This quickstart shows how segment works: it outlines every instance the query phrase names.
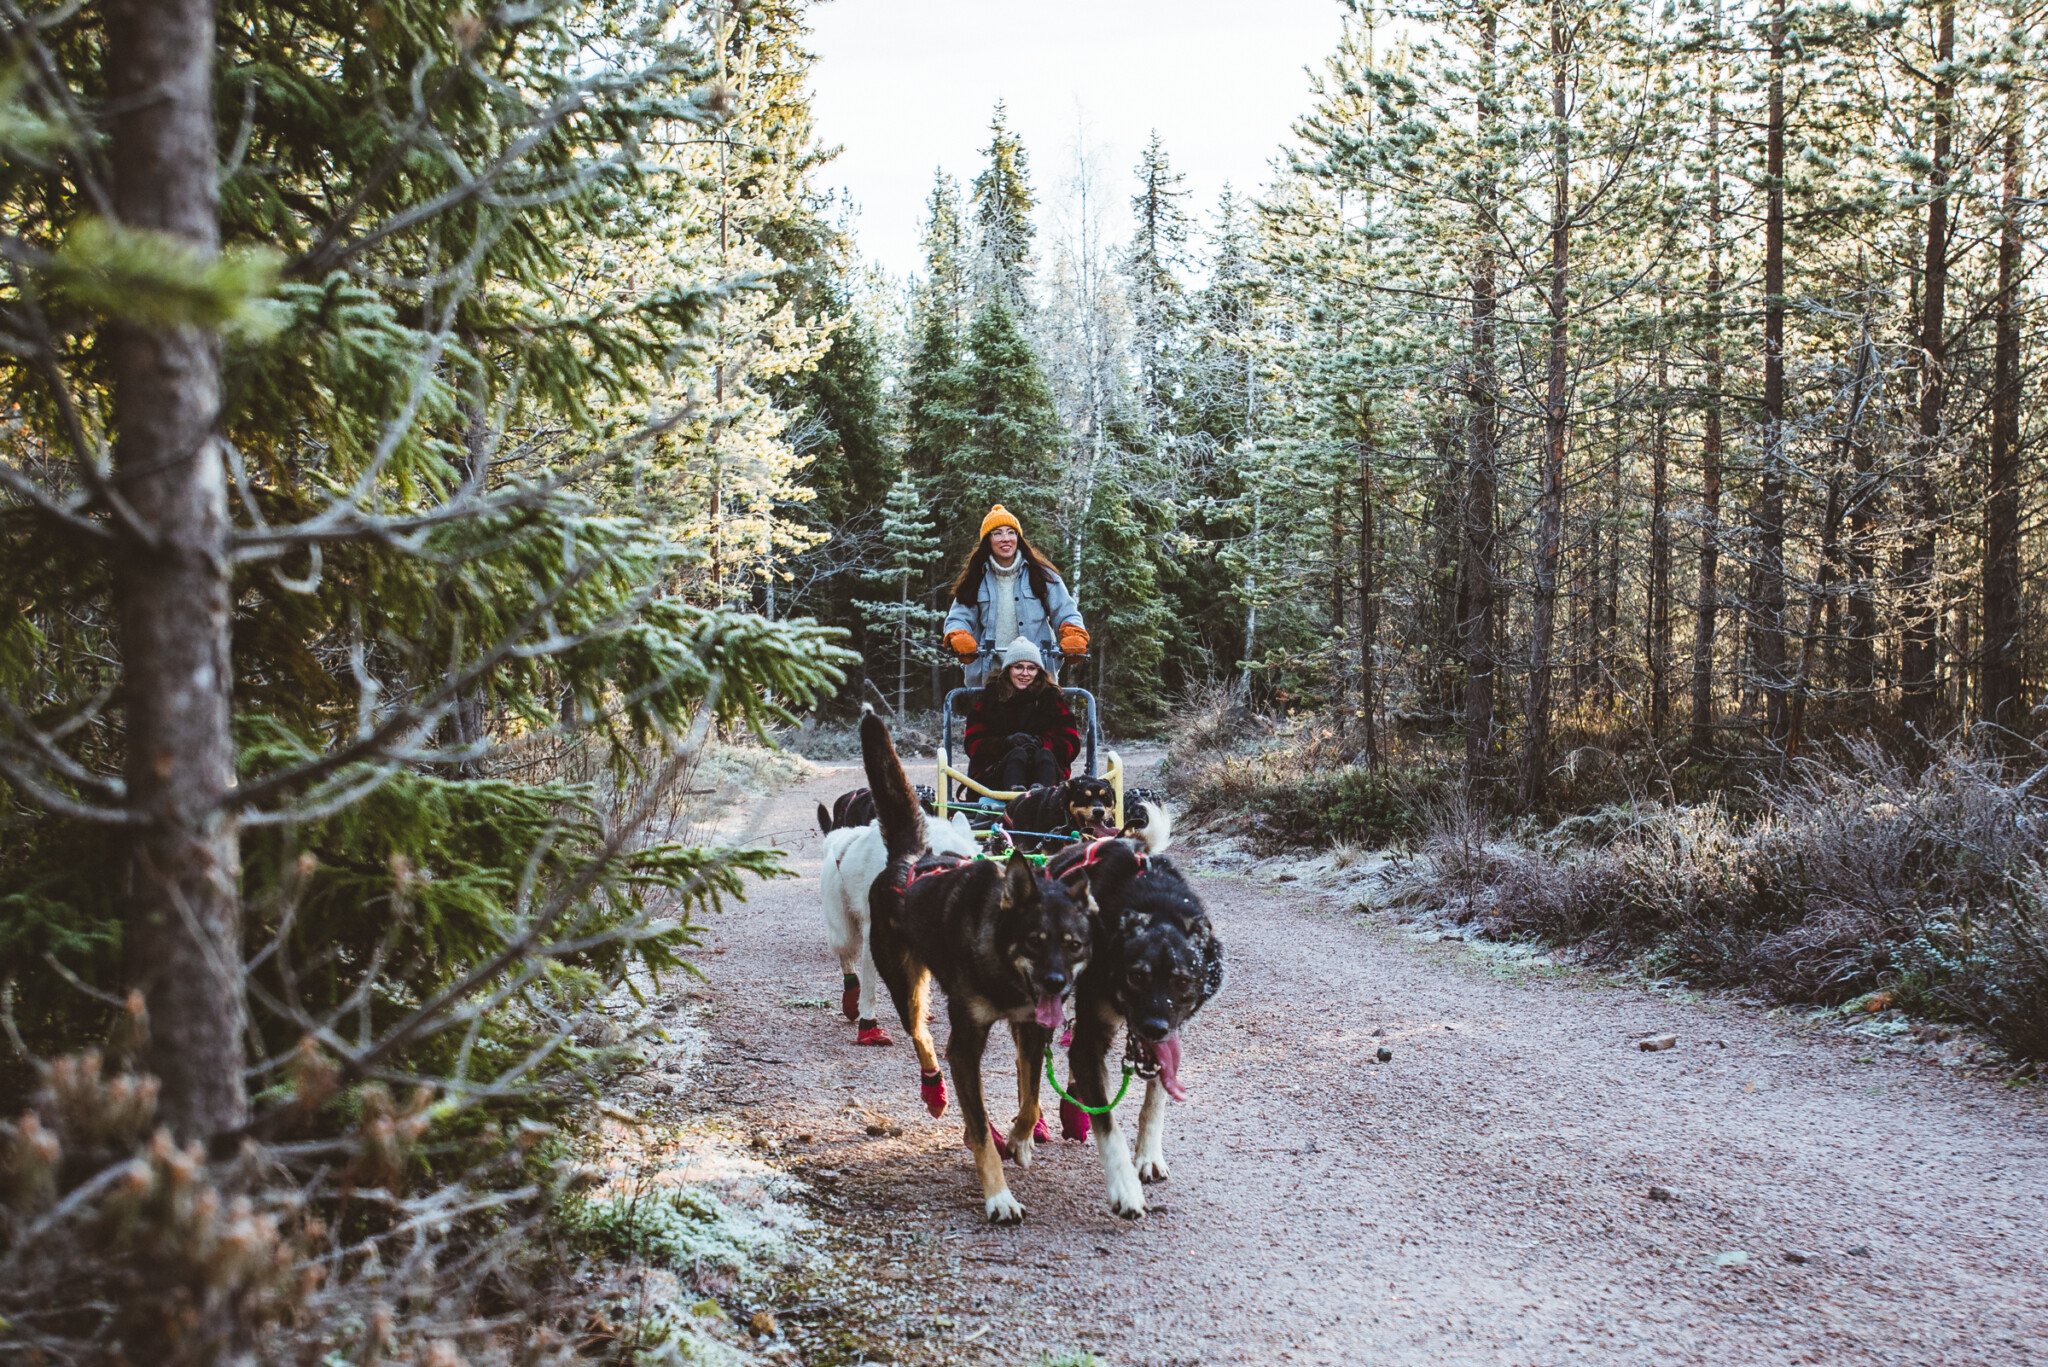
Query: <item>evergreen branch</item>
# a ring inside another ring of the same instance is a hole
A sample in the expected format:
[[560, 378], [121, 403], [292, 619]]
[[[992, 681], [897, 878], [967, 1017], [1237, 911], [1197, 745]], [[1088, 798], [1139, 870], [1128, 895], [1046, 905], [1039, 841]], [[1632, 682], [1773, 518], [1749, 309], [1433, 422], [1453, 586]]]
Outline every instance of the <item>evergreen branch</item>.
[[[572, 86], [535, 115], [531, 123], [483, 171], [473, 174], [454, 164], [457, 185], [388, 218], [346, 244], [332, 231], [290, 267], [290, 273], [300, 278], [318, 278], [382, 242], [487, 194], [491, 185], [509, 173], [571, 117], [585, 109], [591, 94], [612, 87], [629, 88], [668, 73], [675, 65], [663, 61], [620, 79], [593, 77]], [[584, 164], [589, 169], [577, 175], [582, 187], [632, 163], [626, 154], [622, 153]], [[431, 118], [423, 111], [416, 118], [407, 143], [407, 151], [431, 130]], [[361, 207], [352, 205], [351, 216]]]
[[[115, 524], [142, 547], [151, 551], [160, 550], [161, 538], [156, 529], [145, 522], [113, 485], [100, 462], [100, 453], [86, 432], [75, 398], [57, 361], [41, 311], [32, 306], [28, 320], [34, 328], [31, 357], [44, 376], [73, 456], [73, 463], [96, 500], [109, 511]], [[113, 535], [103, 527], [99, 534]]]
[[[112, 802], [121, 802], [126, 800], [125, 784], [121, 780], [95, 775], [54, 745], [55, 737], [35, 726], [26, 713], [10, 698], [0, 692], [0, 709], [26, 741], [25, 745], [0, 734], [0, 745], [40, 764], [76, 784], [97, 791], [102, 798]], [[69, 724], [60, 735], [72, 729]]]
[[79, 802], [40, 781], [35, 775], [4, 756], [0, 756], [0, 776], [4, 776], [35, 803], [55, 815], [101, 825], [140, 826], [151, 824], [151, 818], [140, 811], [96, 806]]
[[445, 526], [511, 513], [543, 510], [569, 488], [616, 461], [622, 455], [692, 420], [699, 411], [694, 398], [667, 414], [650, 421], [542, 481], [489, 492], [466, 488], [436, 507], [420, 513], [384, 515], [366, 513], [354, 500], [336, 500], [329, 509], [304, 522], [283, 526], [262, 525], [237, 531], [231, 536], [232, 557], [236, 563], [248, 563], [276, 557], [299, 545], [376, 540], [418, 553], [418, 547], [401, 545], [402, 539]]
[[355, 742], [302, 765], [265, 776], [254, 783], [237, 785], [219, 800], [223, 810], [239, 811], [353, 764], [400, 759], [403, 754], [392, 747], [409, 729], [421, 734], [439, 723], [459, 696], [491, 672], [498, 664], [522, 651], [518, 639], [537, 626], [566, 595], [603, 566], [593, 561], [571, 569], [561, 582], [537, 601], [500, 639], [496, 645], [462, 671], [446, 678], [425, 702], [399, 708]]
[[[709, 733], [721, 676], [716, 676], [686, 743], [671, 757], [656, 780], [645, 786], [639, 801], [625, 820], [615, 823], [595, 855], [587, 860], [581, 873], [558, 892], [519, 938], [437, 993], [388, 1034], [382, 1042], [355, 1060], [357, 1067], [370, 1066], [409, 1043], [428, 1028], [436, 1016], [515, 963], [531, 954], [567, 908], [587, 894], [630, 838], [650, 818], [656, 804], [683, 771], [695, 762]], [[694, 884], [702, 887], [708, 876], [700, 873]]]
[[109, 528], [97, 520], [80, 515], [76, 508], [52, 495], [40, 482], [9, 463], [0, 460], [0, 483], [65, 528], [102, 543], [112, 543], [117, 539]]

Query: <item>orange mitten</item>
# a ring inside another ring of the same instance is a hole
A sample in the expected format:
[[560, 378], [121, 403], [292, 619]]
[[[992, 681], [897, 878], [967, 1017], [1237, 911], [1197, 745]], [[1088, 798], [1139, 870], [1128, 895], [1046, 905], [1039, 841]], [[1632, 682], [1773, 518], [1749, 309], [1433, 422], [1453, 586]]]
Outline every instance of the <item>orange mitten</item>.
[[965, 630], [956, 630], [947, 634], [945, 640], [949, 648], [962, 657], [971, 657], [976, 653], [977, 647], [973, 636]]
[[1089, 642], [1089, 636], [1084, 628], [1070, 624], [1059, 627], [1058, 634], [1062, 653], [1070, 655], [1080, 655], [1086, 652]]

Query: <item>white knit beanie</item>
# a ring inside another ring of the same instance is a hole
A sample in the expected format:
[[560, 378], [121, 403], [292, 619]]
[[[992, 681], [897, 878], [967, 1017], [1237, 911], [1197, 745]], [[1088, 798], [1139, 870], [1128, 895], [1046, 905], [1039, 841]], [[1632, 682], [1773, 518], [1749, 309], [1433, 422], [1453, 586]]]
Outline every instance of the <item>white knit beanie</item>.
[[1002, 667], [1006, 670], [1016, 663], [1029, 662], [1044, 670], [1044, 664], [1042, 656], [1038, 648], [1026, 638], [1020, 635], [1000, 653], [999, 657]]

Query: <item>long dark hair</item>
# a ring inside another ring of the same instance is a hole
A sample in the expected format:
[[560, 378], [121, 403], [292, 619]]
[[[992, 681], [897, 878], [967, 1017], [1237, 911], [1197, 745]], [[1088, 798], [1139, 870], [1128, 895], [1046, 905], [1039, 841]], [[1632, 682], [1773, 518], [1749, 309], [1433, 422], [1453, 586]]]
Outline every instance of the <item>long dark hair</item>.
[[[971, 608], [977, 606], [979, 591], [992, 553], [990, 545], [993, 528], [966, 558], [951, 588], [952, 599], [958, 604]], [[1053, 563], [1018, 531], [1019, 550], [1033, 591], [1050, 619], [1051, 614], [1048, 583], [1061, 578]]]

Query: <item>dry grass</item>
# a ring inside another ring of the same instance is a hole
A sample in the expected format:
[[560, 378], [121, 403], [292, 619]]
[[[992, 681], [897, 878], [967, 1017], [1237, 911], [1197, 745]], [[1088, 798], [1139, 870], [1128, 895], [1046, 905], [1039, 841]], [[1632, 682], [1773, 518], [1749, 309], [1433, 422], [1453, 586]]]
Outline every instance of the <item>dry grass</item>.
[[1227, 688], [1211, 684], [1195, 690], [1175, 712], [1164, 774], [1186, 819], [1212, 828], [1237, 828], [1263, 851], [1325, 846], [1374, 847], [1416, 836], [1423, 804], [1442, 784], [1419, 769], [1370, 768], [1358, 763], [1361, 738], [1353, 731], [1320, 717], [1273, 718], [1245, 707]]
[[1432, 810], [1423, 844], [1426, 871], [1402, 891], [1402, 900], [1435, 902], [1460, 922], [1480, 918], [1498, 936], [1534, 935], [1614, 956], [1647, 953], [1655, 967], [1701, 982], [1739, 986], [1782, 1001], [1837, 1003], [1884, 986], [1918, 1009], [1974, 1021], [2022, 1058], [2048, 1058], [2048, 955], [2042, 951], [2048, 892], [2048, 817], [1993, 755], [1957, 746], [1915, 769], [1870, 745], [1860, 745], [1840, 764], [1806, 763], [1787, 781], [1762, 788], [1763, 814], [1743, 821], [1713, 802], [1685, 807], [1612, 808], [1569, 820], [1538, 839], [1498, 839], [1480, 814], [1454, 799]]

